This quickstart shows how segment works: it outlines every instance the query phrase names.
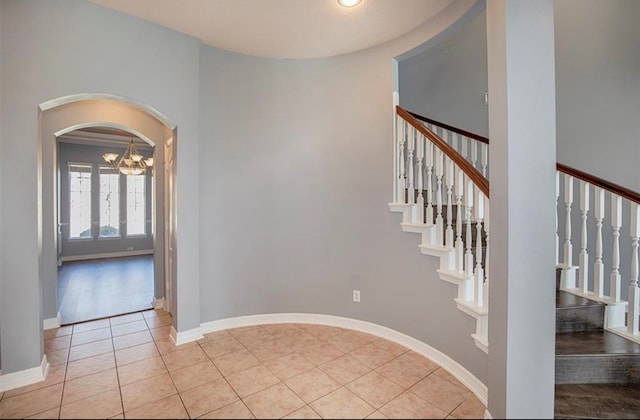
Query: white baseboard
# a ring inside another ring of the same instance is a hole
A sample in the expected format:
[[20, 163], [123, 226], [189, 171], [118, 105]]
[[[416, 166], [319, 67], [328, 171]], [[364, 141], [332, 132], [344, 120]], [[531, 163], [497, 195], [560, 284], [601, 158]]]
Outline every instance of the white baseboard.
[[44, 319], [43, 322], [43, 329], [46, 330], [58, 328], [61, 326], [62, 320], [60, 312], [58, 312], [56, 317], [52, 318]]
[[154, 296], [152, 303], [153, 308], [156, 309], [167, 309], [164, 307], [165, 303], [165, 299], [164, 297], [160, 298], [155, 298]]
[[61, 260], [62, 262], [66, 262], [86, 260], [96, 259], [111, 258], [117, 258], [133, 256], [147, 255], [151, 255], [155, 252], [152, 250], [136, 250], [134, 251], [114, 252], [110, 253], [90, 254], [85, 255], [69, 256], [62, 257]]
[[484, 419], [491, 420], [489, 419], [493, 419], [493, 416], [492, 418], [491, 414], [488, 409], [485, 409], [484, 414]]
[[49, 369], [49, 364], [45, 355], [44, 355], [40, 366], [38, 366], [20, 371], [0, 375], [0, 392], [2, 392], [36, 383], [46, 379]]
[[173, 342], [176, 346], [184, 344], [204, 338], [201, 327], [197, 327], [189, 330], [178, 332], [174, 329], [176, 328], [172, 326], [170, 332], [170, 337]]
[[303, 323], [327, 325], [350, 329], [371, 334], [397, 343], [433, 361], [438, 364], [450, 373], [476, 395], [479, 400], [486, 406], [488, 393], [486, 385], [479, 380], [462, 366], [446, 355], [423, 342], [393, 329], [365, 321], [354, 319], [329, 315], [297, 313], [271, 314], [244, 316], [219, 320], [203, 323], [197, 331], [200, 335], [231, 328], [264, 324], [285, 323]]

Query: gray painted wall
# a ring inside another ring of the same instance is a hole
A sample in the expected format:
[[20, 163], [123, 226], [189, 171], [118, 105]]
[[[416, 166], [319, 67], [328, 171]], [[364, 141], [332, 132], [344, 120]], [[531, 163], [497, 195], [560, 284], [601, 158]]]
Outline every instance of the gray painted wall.
[[[201, 317], [203, 321], [246, 315], [270, 313], [321, 313], [361, 319], [390, 327], [430, 344], [461, 364], [483, 382], [487, 376], [487, 357], [474, 344], [470, 336], [475, 330], [475, 320], [459, 311], [453, 301], [457, 288], [439, 280], [435, 272], [439, 262], [418, 252], [419, 236], [400, 231], [401, 216], [391, 214], [387, 206], [392, 194], [392, 58], [418, 44], [402, 39], [386, 45], [350, 55], [314, 60], [271, 60], [240, 55], [202, 46], [200, 55], [201, 123], [200, 167], [208, 167], [207, 182], [200, 183], [201, 223], [201, 269]], [[353, 288], [361, 290], [362, 301], [358, 304], [351, 302]]]
[[487, 90], [487, 58], [486, 13], [482, 12], [466, 25], [438, 44], [415, 56], [399, 62], [399, 71], [400, 105], [406, 109], [431, 118], [488, 137], [488, 107], [484, 103], [484, 95]]
[[[419, 254], [419, 236], [401, 232], [399, 216], [388, 212], [392, 189], [392, 58], [436, 35], [475, 3], [469, 0], [458, 0], [437, 19], [398, 40], [360, 53], [319, 60], [268, 60], [228, 53], [201, 45], [194, 39], [83, 1], [2, 1], [2, 136], [0, 140], [1, 220], [2, 238], [0, 318], [17, 320], [2, 330], [3, 364], [7, 373], [39, 365], [42, 352], [40, 301], [38, 292], [37, 194], [23, 194], [36, 188], [37, 178], [31, 167], [18, 162], [37, 162], [37, 105], [52, 98], [83, 92], [108, 93], [133, 98], [157, 109], [177, 124], [178, 214], [178, 331], [185, 331], [205, 322], [234, 316], [278, 312], [310, 312], [352, 317], [388, 326], [423, 341], [453, 358], [483, 382], [487, 376], [487, 356], [473, 345], [474, 320], [455, 308], [456, 287], [436, 279], [437, 260]], [[351, 303], [352, 288], [362, 290], [361, 304]]]
[[80, 93], [107, 93], [132, 98], [158, 110], [178, 126], [178, 223], [180, 231], [180, 242], [178, 250], [178, 274], [180, 281], [177, 299], [184, 300], [175, 322], [180, 331], [199, 326], [198, 258], [198, 100], [199, 42], [195, 39], [84, 1], [19, 1], [3, 0], [0, 4], [2, 11], [2, 136], [0, 140], [0, 177], [2, 196], [0, 219], [2, 253], [0, 261], [1, 269], [0, 319], [12, 319], [11, 324], [2, 324], [2, 342], [3, 374], [39, 365], [42, 353], [41, 334], [42, 318], [54, 317], [55, 313], [40, 314], [41, 300], [39, 294], [36, 174], [33, 169], [37, 162], [38, 104], [62, 96]]
[[584, 170], [640, 192], [640, 177], [638, 170], [640, 159], [640, 27], [637, 22], [640, 17], [640, 2], [633, 0], [558, 0], [555, 5], [556, 29], [557, 112], [557, 152], [559, 161]]
[[[60, 222], [65, 224], [62, 229], [62, 257], [89, 255], [132, 251], [153, 251], [153, 244], [151, 220], [152, 214], [151, 171], [146, 171], [146, 204], [145, 202], [146, 236], [126, 237], [126, 175], [120, 176], [120, 198], [119, 202], [120, 220], [125, 222], [120, 224], [121, 237], [117, 238], [98, 238], [69, 240], [69, 200], [68, 187], [69, 183], [68, 168], [69, 163], [92, 163], [95, 181], [92, 187], [92, 220], [96, 222], [99, 220], [99, 188], [97, 172], [99, 167], [105, 163], [101, 155], [108, 152], [118, 152], [122, 154], [123, 147], [102, 147], [94, 145], [58, 142], [59, 182]], [[138, 140], [137, 151], [147, 157], [151, 156], [151, 150], [145, 151], [140, 145]], [[93, 226], [97, 229], [97, 225]]]

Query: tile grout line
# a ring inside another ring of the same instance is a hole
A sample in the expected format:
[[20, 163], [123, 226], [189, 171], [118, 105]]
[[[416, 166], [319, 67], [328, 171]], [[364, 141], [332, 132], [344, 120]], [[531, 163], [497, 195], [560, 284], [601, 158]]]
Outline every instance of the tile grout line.
[[[162, 353], [161, 353], [156, 341], [156, 337], [151, 334], [151, 329], [147, 320], [143, 315], [146, 324], [149, 330], [149, 333], [152, 337], [153, 342], [155, 347], [166, 370], [170, 380], [175, 389], [179, 399], [185, 412], [189, 418], [192, 418], [185, 404], [181, 394], [167, 366]], [[153, 402], [160, 401], [158, 400]]]
[[116, 376], [118, 385], [118, 390], [120, 397], [121, 404], [120, 405], [122, 409], [122, 415], [125, 419], [124, 400], [122, 393], [122, 387], [120, 382], [120, 378], [118, 366], [116, 358], [116, 353], [114, 341], [111, 319], [109, 319], [110, 328], [113, 353], [114, 363], [116, 372]]

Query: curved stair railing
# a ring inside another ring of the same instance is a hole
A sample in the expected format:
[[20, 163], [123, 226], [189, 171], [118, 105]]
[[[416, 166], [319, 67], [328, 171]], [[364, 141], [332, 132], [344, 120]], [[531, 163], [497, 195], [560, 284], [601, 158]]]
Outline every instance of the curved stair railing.
[[[459, 309], [476, 318], [475, 345], [488, 353], [488, 340], [489, 234], [489, 183], [486, 177], [489, 170], [489, 139], [416, 114], [396, 106], [394, 129], [394, 165], [393, 202], [389, 204], [390, 211], [403, 213], [402, 230], [421, 234], [420, 250], [423, 254], [440, 257], [439, 278], [458, 286], [456, 302]], [[556, 262], [561, 271], [560, 289], [606, 304], [605, 326], [608, 330], [640, 343], [640, 290], [638, 286], [639, 264], [640, 212], [640, 194], [563, 164], [557, 163], [556, 206], [562, 198], [564, 209], [558, 209], [562, 216], [556, 218]], [[628, 301], [621, 300], [621, 260], [630, 261]], [[596, 236], [595, 244], [590, 245], [587, 240], [589, 209], [592, 201]], [[578, 265], [574, 265], [572, 235], [572, 225], [580, 225]], [[602, 226], [609, 219], [612, 232], [610, 254], [605, 254]], [[573, 218], [572, 209], [576, 179], [579, 191], [579, 220]], [[620, 242], [621, 232], [627, 229], [630, 234], [630, 246], [621, 251]], [[563, 221], [565, 236], [561, 247], [558, 232], [559, 220]], [[589, 248], [594, 248], [593, 272], [590, 273]], [[624, 226], [622, 215], [629, 213], [629, 227]], [[605, 270], [605, 263], [610, 261], [610, 269]]]
[[[489, 272], [487, 264], [489, 253], [489, 182], [476, 167], [477, 147], [472, 145], [465, 148], [465, 155], [461, 154], [452, 144], [455, 137], [446, 128], [439, 131], [448, 141], [436, 134], [437, 129], [429, 128], [404, 109], [396, 106], [394, 177], [394, 202], [389, 204], [391, 211], [403, 213], [402, 230], [421, 234], [420, 250], [423, 254], [440, 257], [439, 277], [443, 280], [458, 285], [458, 292], [455, 301], [460, 309], [476, 319], [476, 332], [472, 335], [477, 346], [484, 351], [488, 352], [488, 294]], [[463, 148], [459, 142], [455, 145]]]

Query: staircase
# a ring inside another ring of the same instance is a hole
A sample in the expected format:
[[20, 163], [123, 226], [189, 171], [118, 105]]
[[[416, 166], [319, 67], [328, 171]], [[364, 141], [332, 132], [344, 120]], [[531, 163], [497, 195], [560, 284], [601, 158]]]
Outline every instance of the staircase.
[[[555, 417], [560, 418], [640, 418], [640, 290], [638, 286], [640, 235], [640, 194], [558, 162], [556, 176], [556, 306]], [[440, 259], [439, 278], [459, 287], [455, 303], [460, 310], [476, 319], [476, 332], [471, 335], [477, 347], [488, 353], [488, 302], [490, 246], [489, 211], [489, 140], [485, 138], [409, 112], [398, 106], [396, 97], [394, 164], [394, 201], [388, 205], [391, 211], [403, 213], [401, 226], [404, 232], [421, 233], [420, 252]], [[571, 229], [579, 231], [579, 239], [574, 240]], [[574, 196], [577, 202], [573, 210]]]
[[605, 304], [560, 290], [561, 269], [558, 269], [556, 283], [556, 367], [555, 418], [638, 418], [640, 414], [640, 344], [626, 339], [604, 329]]

